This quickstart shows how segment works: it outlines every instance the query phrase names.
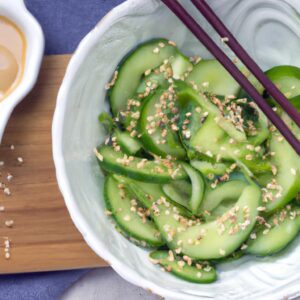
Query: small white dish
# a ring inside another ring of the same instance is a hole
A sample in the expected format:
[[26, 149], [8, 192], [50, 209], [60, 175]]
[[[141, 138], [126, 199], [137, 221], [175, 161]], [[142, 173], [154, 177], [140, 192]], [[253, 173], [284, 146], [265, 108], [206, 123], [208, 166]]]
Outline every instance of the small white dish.
[[26, 42], [26, 56], [23, 74], [21, 80], [14, 90], [0, 103], [0, 141], [1, 141], [6, 125], [11, 114], [16, 105], [26, 96], [33, 87], [37, 79], [44, 51], [44, 36], [41, 28], [39, 24], [29, 11], [27, 10], [23, 0], [0, 0], [0, 16], [3, 16], [7, 18], [17, 25], [24, 34]]
[[[167, 298], [191, 300], [208, 298], [215, 299], [279, 300], [285, 298], [292, 298], [300, 294], [300, 237], [281, 255], [262, 259], [247, 256], [237, 261], [218, 266], [219, 281], [209, 285], [189, 283], [176, 278], [149, 262], [146, 251], [134, 245], [117, 232], [108, 217], [104, 214], [103, 187], [104, 177], [101, 173], [92, 149], [104, 140], [104, 133], [97, 121], [99, 113], [108, 110], [104, 86], [109, 80], [120, 60], [139, 43], [157, 37], [165, 37], [175, 41], [180, 49], [187, 55], [201, 54], [204, 58], [209, 57], [208, 53], [171, 12], [158, 0], [128, 0], [110, 12], [84, 39], [80, 44], [69, 65], [58, 96], [53, 125], [53, 151], [58, 183], [73, 221], [91, 248], [100, 256], [109, 262], [116, 272], [130, 282]], [[293, 64], [300, 67], [300, 22], [299, 18], [300, 8], [300, 0], [209, 0], [211, 5], [263, 69], [282, 64]], [[190, 1], [181, 1], [221, 46], [221, 41], [193, 8]]]

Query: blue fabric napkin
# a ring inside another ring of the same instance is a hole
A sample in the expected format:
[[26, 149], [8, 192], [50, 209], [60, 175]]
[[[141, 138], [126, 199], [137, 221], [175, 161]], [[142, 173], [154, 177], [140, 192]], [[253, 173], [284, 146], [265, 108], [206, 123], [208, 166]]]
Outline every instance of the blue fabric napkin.
[[[75, 49], [80, 41], [97, 23], [107, 12], [125, 0], [29, 0], [25, 0], [26, 6], [39, 21], [43, 29], [46, 40], [45, 54], [55, 54], [72, 53]], [[56, 299], [70, 286], [84, 274], [89, 270], [77, 270], [73, 271], [12, 275], [0, 276], [0, 300], [52, 300]]]
[[8, 275], [4, 275], [0, 276], [0, 300], [52, 300], [56, 299], [69, 287], [83, 275], [89, 271], [87, 270], [77, 270], [75, 271], [65, 271], [57, 272], [37, 273], [28, 274]]
[[46, 54], [51, 54], [72, 53], [75, 49], [80, 41], [97, 23], [104, 15], [114, 7], [125, 1], [123, 0], [43, 0], [25, 0], [26, 5], [27, 7], [41, 24], [46, 38]]

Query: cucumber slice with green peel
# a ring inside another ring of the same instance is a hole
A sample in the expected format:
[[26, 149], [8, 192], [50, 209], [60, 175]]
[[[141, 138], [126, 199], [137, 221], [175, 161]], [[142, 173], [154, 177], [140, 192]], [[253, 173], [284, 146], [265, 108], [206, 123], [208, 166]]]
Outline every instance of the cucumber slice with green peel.
[[[142, 200], [141, 203], [146, 207], [151, 207], [153, 202], [157, 201], [159, 199], [164, 199], [166, 198], [161, 185], [157, 184], [143, 182], [137, 181], [123, 177], [122, 179], [123, 181], [128, 187], [138, 198]], [[193, 218], [193, 215], [182, 205], [168, 198], [168, 202], [170, 202], [174, 210], [179, 214], [184, 217], [191, 218]]]
[[191, 137], [190, 142], [190, 146], [198, 151], [207, 155], [211, 157], [216, 156], [220, 154], [223, 159], [232, 159], [232, 155], [228, 154], [228, 147], [232, 147], [229, 143], [224, 150], [221, 149], [227, 138], [227, 136], [223, 130], [216, 124], [212, 116], [208, 116], [200, 129]]
[[167, 251], [159, 250], [161, 251], [155, 251], [151, 252], [149, 256], [152, 262], [160, 264], [163, 267], [168, 271], [178, 277], [187, 281], [195, 283], [209, 283], [214, 282], [217, 278], [217, 274], [215, 270], [212, 266], [207, 265], [205, 266], [201, 264], [193, 265], [189, 265], [182, 259], [177, 258], [172, 255]]
[[173, 180], [187, 179], [188, 177], [185, 171], [184, 171], [180, 162], [173, 162], [161, 159], [153, 161], [137, 157], [129, 156], [119, 151], [120, 152], [115, 151], [112, 147], [106, 146], [101, 146], [96, 153], [100, 166], [106, 171], [130, 177], [131, 178], [142, 181], [160, 183], [167, 183]]
[[[249, 145], [248, 143], [230, 143], [231, 139], [226, 134], [215, 122], [211, 116], [208, 116], [203, 125], [198, 131], [190, 140], [190, 146], [194, 149], [200, 152], [215, 158], [218, 157], [225, 160], [234, 161], [240, 161], [244, 164], [254, 173], [260, 173], [268, 171], [271, 171], [271, 166], [270, 162], [266, 160], [264, 161], [261, 160], [259, 153], [252, 150], [246, 149]], [[254, 149], [254, 145], [250, 146]]]
[[192, 187], [190, 183], [186, 181], [181, 181], [177, 180], [168, 184], [164, 184], [162, 187], [163, 191], [166, 195], [168, 197], [175, 202], [181, 205], [190, 210], [189, 201], [190, 198], [192, 193]]
[[115, 138], [116, 136], [116, 140], [117, 144], [121, 147], [122, 152], [129, 155], [133, 155], [135, 154], [142, 149], [142, 145], [140, 141], [139, 140], [135, 138], [130, 136], [129, 132], [123, 132], [117, 129], [116, 129], [114, 133]]
[[238, 180], [232, 180], [218, 185], [215, 189], [208, 187], [205, 194], [203, 201], [200, 207], [201, 211], [207, 211], [212, 212], [223, 202], [225, 202], [229, 200], [235, 200], [237, 201], [241, 195], [243, 191], [247, 185], [245, 182]]
[[297, 96], [296, 96], [290, 99], [289, 100], [294, 107], [300, 112], [300, 95], [299, 95]]
[[137, 246], [140, 247], [147, 249], [151, 249], [158, 248], [158, 246], [155, 246], [144, 241], [145, 240], [140, 240], [133, 237], [127, 234], [122, 228], [117, 225], [115, 225], [115, 230], [118, 232], [132, 243]]
[[185, 56], [181, 53], [178, 50], [178, 53], [174, 56], [169, 59], [172, 69], [174, 79], [179, 79], [193, 70], [193, 65], [189, 60], [189, 58]]
[[[286, 97], [286, 98], [290, 99], [300, 94], [300, 68], [294, 66], [290, 66], [286, 65], [284, 66], [278, 66], [274, 67], [267, 71], [266, 70], [266, 74], [268, 77], [279, 89]], [[273, 104], [277, 104], [276, 103], [270, 96], [269, 99]]]
[[[292, 242], [298, 234], [300, 230], [299, 222], [300, 218], [300, 208], [291, 207], [290, 209], [285, 208], [280, 210], [274, 215], [270, 217], [266, 222], [272, 226], [269, 230], [263, 226], [257, 226], [256, 230], [252, 233], [255, 239], [249, 239], [248, 243], [248, 247], [246, 250], [247, 253], [259, 256], [265, 256], [274, 254], [282, 250]], [[276, 225], [273, 223], [276, 222]]]
[[[177, 132], [172, 130], [169, 124], [163, 123], [163, 119], [159, 112], [161, 112], [163, 104], [161, 102], [161, 97], [164, 92], [163, 90], [159, 90], [151, 97], [145, 102], [142, 108], [141, 112], [141, 116], [139, 122], [139, 131], [141, 134], [141, 140], [143, 144], [145, 149], [150, 152], [163, 157], [170, 155], [177, 158], [184, 158], [186, 155], [185, 149], [181, 145]], [[154, 122], [156, 124], [155, 129], [151, 127]]]
[[[243, 242], [247, 239], [255, 224], [257, 215], [257, 208], [260, 204], [261, 198], [260, 190], [254, 186], [247, 186], [236, 203], [236, 205], [219, 218], [222, 220], [228, 219], [225, 222], [220, 224], [218, 220], [199, 225], [192, 226], [188, 228], [184, 232], [177, 234], [176, 241], [182, 240], [182, 253], [197, 259], [217, 259], [223, 257], [232, 253], [240, 247]], [[237, 221], [232, 224], [228, 221], [229, 217], [235, 210], [239, 210], [235, 213]], [[163, 237], [165, 236], [157, 222], [156, 223], [161, 232]], [[245, 211], [248, 211], [248, 217], [245, 219]], [[239, 228], [236, 233], [235, 228]], [[199, 234], [202, 234], [199, 240]], [[242, 229], [238, 227], [242, 225]], [[171, 245], [174, 245], [173, 240]]]
[[[209, 222], [202, 224], [197, 218], [193, 223], [190, 219], [180, 216], [177, 211], [173, 209], [174, 206], [164, 197], [148, 206], [151, 211], [152, 217], [161, 233], [163, 238], [167, 243], [170, 249], [177, 250], [184, 255], [187, 255], [193, 259], [205, 260], [221, 258], [232, 253], [240, 247], [243, 242], [247, 239], [255, 224], [258, 213], [257, 209], [261, 201], [261, 193], [258, 187], [252, 185], [246, 187], [243, 191], [235, 206], [228, 211], [222, 216], [218, 220]], [[149, 204], [149, 199], [141, 191], [137, 196], [140, 201], [145, 205]], [[142, 189], [137, 184], [131, 184], [131, 188], [134, 185], [136, 190]], [[230, 221], [232, 213], [235, 215], [234, 222]]]
[[193, 102], [200, 106], [201, 108], [205, 110], [206, 114], [210, 114], [218, 125], [221, 128], [231, 137], [240, 142], [246, 141], [246, 134], [235, 127], [233, 123], [223, 117], [221, 113], [217, 107], [211, 102], [207, 96], [196, 91], [190, 86], [186, 82], [180, 81], [176, 81], [175, 86], [177, 93], [178, 101], [181, 107], [186, 106], [189, 102]]
[[298, 140], [300, 140], [300, 127], [298, 127], [298, 125], [292, 120], [288, 114], [284, 112], [284, 113], [281, 114], [281, 118], [288, 126]]
[[249, 136], [247, 138], [250, 144], [256, 146], [260, 145], [270, 137], [270, 132], [268, 128], [268, 122], [265, 116], [264, 115], [263, 117], [261, 112], [258, 122], [256, 124], [257, 132], [255, 135]]
[[106, 178], [104, 189], [104, 195], [107, 208], [111, 213], [120, 228], [129, 236], [140, 241], [144, 241], [146, 245], [156, 247], [160, 246], [164, 244], [160, 236], [160, 233], [153, 222], [149, 220], [146, 216], [142, 219], [137, 213], [139, 207], [137, 202], [128, 192], [125, 188], [120, 188], [118, 183], [115, 179], [110, 176]]
[[183, 163], [183, 167], [190, 179], [192, 186], [192, 193], [189, 202], [190, 210], [191, 210], [193, 214], [197, 214], [198, 211], [204, 196], [205, 188], [205, 183], [200, 173], [188, 164], [187, 163]]
[[273, 164], [277, 169], [277, 174], [273, 177], [275, 182], [268, 183], [271, 185], [271, 189], [266, 186], [265, 198], [266, 204], [267, 212], [272, 212], [277, 209], [283, 207], [291, 201], [297, 194], [300, 190], [300, 158], [293, 149], [279, 134], [273, 133], [270, 142], [270, 151], [276, 154], [270, 159]]
[[157, 73], [151, 73], [143, 78], [137, 89], [136, 93], [139, 94], [144, 94], [146, 91], [147, 87], [155, 85], [156, 86], [159, 88], [162, 88], [167, 89], [169, 85], [169, 82], [166, 80], [165, 73], [161, 73], [155, 74]]
[[189, 59], [182, 54], [178, 51], [175, 56], [171, 56], [166, 64], [164, 62], [164, 67], [160, 68], [159, 72], [153, 71], [150, 74], [143, 77], [137, 89], [137, 94], [142, 94], [146, 92], [147, 87], [151, 87], [154, 83], [155, 87], [167, 89], [169, 86], [168, 77], [170, 77], [170, 74], [168, 74], [168, 67], [170, 67], [172, 71], [172, 76], [174, 79], [178, 79], [188, 72], [192, 70], [193, 66], [190, 62]]
[[210, 174], [217, 175], [222, 175], [226, 172], [229, 167], [229, 164], [221, 163], [213, 163], [205, 161], [195, 160], [191, 160], [193, 161], [190, 161], [191, 166], [198, 170], [199, 171], [205, 176], [209, 176]]
[[162, 64], [164, 61], [172, 56], [175, 56], [178, 52], [177, 48], [169, 44], [167, 40], [163, 39], [157, 39], [144, 43], [140, 45], [130, 53], [120, 65], [118, 69], [117, 80], [116, 78], [115, 83], [110, 92], [109, 97], [112, 111], [115, 116], [117, 116], [119, 112], [126, 110], [127, 102], [128, 99], [133, 98], [140, 83], [140, 81], [146, 70], [154, 69]]
[[187, 82], [191, 82], [197, 85], [199, 89], [209, 92], [216, 95], [237, 95], [240, 89], [239, 85], [226, 69], [216, 60], [202, 60], [195, 66], [194, 66], [193, 70], [186, 79]]
[[180, 114], [178, 122], [179, 132], [180, 137], [182, 142], [187, 149], [189, 144], [190, 137], [194, 135], [199, 129], [202, 125], [206, 117], [205, 113], [201, 109], [199, 105], [197, 103], [193, 102], [189, 102], [184, 106], [180, 109]]
[[179, 104], [182, 110], [185, 106], [186, 106], [191, 102], [198, 106], [205, 112], [216, 114], [220, 112], [219, 111], [218, 108], [214, 105], [204, 93], [200, 93], [192, 88], [190, 85], [185, 82], [181, 80], [177, 80], [175, 81], [174, 82], [174, 87], [176, 91], [178, 99]]

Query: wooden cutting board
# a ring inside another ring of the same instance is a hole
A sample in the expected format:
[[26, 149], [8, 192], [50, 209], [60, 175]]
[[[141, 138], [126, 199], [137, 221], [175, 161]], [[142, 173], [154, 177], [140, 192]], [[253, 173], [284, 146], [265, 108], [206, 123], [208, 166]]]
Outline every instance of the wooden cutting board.
[[[8, 124], [0, 150], [0, 161], [4, 161], [4, 166], [0, 166], [1, 177], [0, 181], [9, 187], [11, 195], [7, 196], [1, 188], [0, 193], [0, 207], [4, 206], [6, 210], [0, 213], [0, 274], [11, 273], [71, 269], [93, 267], [106, 266], [107, 264], [93, 253], [85, 243], [72, 222], [57, 185], [51, 147], [51, 128], [57, 93], [70, 58], [69, 54], [45, 57], [37, 85], [27, 98], [16, 108]], [[5, 236], [10, 240], [10, 259], [5, 259]], [[5, 223], [12, 219], [14, 223], [12, 227], [7, 227]], [[11, 181], [6, 180], [9, 172], [13, 177]], [[24, 161], [21, 165], [17, 160], [20, 156]]]

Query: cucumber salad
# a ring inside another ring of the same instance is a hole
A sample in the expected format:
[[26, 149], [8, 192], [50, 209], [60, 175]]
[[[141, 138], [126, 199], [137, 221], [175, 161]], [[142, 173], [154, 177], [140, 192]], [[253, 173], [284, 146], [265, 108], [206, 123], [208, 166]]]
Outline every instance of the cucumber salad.
[[[115, 227], [120, 233], [138, 246], [150, 249], [149, 259], [166, 271], [185, 280], [196, 283], [210, 283], [217, 279], [216, 268], [218, 264], [248, 255], [265, 256], [279, 252], [295, 239], [300, 230], [300, 158], [250, 98], [217, 60], [202, 60], [198, 55], [188, 58], [178, 50], [174, 42], [163, 39], [156, 39], [140, 45], [125, 57], [107, 85], [111, 114], [103, 113], [98, 118], [107, 131], [107, 139], [95, 151], [100, 166], [106, 177], [104, 192], [106, 214], [114, 219]], [[296, 108], [300, 110], [300, 69], [292, 66], [277, 66], [266, 72]], [[300, 131], [246, 69], [241, 66], [242, 70], [263, 96], [299, 138]]]

